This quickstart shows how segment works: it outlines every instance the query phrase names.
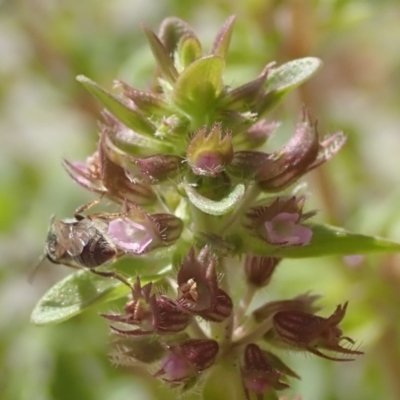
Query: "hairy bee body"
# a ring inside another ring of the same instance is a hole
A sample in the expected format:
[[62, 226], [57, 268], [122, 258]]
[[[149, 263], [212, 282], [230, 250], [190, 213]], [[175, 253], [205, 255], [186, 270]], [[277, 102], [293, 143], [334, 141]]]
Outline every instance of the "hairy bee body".
[[95, 274], [104, 277], [114, 278], [131, 287], [130, 283], [121, 275], [113, 271], [98, 271], [97, 267], [103, 266], [111, 263], [124, 255], [125, 251], [118, 248], [108, 235], [107, 231], [110, 221], [122, 215], [121, 213], [97, 213], [86, 215], [81, 214], [99, 202], [99, 199], [76, 209], [74, 214], [74, 218], [59, 220], [52, 219], [50, 223], [45, 246], [44, 253], [30, 274], [28, 279], [31, 281], [36, 271], [41, 264], [44, 258], [55, 264], [60, 264], [75, 268], [86, 268]]
[[72, 219], [57, 221], [53, 221], [50, 226], [47, 238], [45, 250], [46, 256], [52, 263], [89, 268], [91, 269], [111, 262], [117, 256], [118, 252], [112, 241], [106, 236], [107, 222], [97, 218], [78, 216], [79, 219]]

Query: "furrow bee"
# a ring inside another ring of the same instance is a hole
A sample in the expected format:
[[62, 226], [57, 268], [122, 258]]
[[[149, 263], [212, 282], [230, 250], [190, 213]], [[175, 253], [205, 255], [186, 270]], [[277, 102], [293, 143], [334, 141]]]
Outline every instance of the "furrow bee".
[[52, 264], [60, 264], [75, 268], [87, 268], [92, 272], [101, 276], [115, 278], [130, 286], [128, 282], [121, 276], [114, 272], [99, 271], [95, 268], [109, 264], [126, 254], [123, 250], [119, 249], [107, 235], [108, 224], [113, 219], [123, 214], [119, 213], [96, 213], [85, 215], [83, 213], [98, 203], [99, 199], [78, 208], [75, 212], [73, 218], [61, 220], [57, 220], [53, 217], [51, 220], [47, 236], [44, 253], [32, 272], [30, 279], [46, 257]]

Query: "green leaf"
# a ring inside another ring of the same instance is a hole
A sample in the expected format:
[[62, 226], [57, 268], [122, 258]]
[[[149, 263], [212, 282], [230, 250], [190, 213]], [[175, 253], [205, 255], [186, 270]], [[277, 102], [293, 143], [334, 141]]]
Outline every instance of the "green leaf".
[[131, 87], [125, 83], [117, 79], [114, 84], [121, 88], [122, 88], [125, 97], [131, 99], [141, 112], [146, 116], [152, 117], [154, 115], [158, 115], [164, 117], [172, 113], [167, 102], [163, 98], [161, 94], [145, 91], [139, 90]]
[[207, 56], [199, 59], [190, 64], [181, 74], [176, 82], [173, 95], [173, 100], [176, 106], [189, 115], [199, 116], [213, 110], [215, 102], [222, 89], [222, 74], [224, 69], [225, 63], [221, 57], [215, 56]]
[[76, 79], [86, 87], [102, 104], [107, 110], [129, 128], [139, 133], [150, 136], [153, 140], [154, 138], [155, 126], [139, 112], [131, 108], [116, 97], [98, 85], [97, 83], [82, 75], [78, 75]]
[[185, 184], [185, 189], [189, 199], [194, 205], [204, 213], [217, 216], [226, 214], [233, 210], [237, 203], [240, 201], [244, 194], [245, 190], [245, 186], [241, 184], [236, 185], [230, 193], [226, 197], [221, 200], [217, 201], [211, 200], [199, 194], [191, 185]]
[[277, 68], [273, 68], [269, 73], [266, 83], [266, 87], [267, 93], [260, 105], [259, 110], [259, 116], [261, 116], [279, 104], [289, 93], [314, 75], [322, 66], [322, 62], [320, 59], [312, 57], [307, 57], [288, 62]]
[[31, 322], [37, 325], [45, 325], [58, 323], [73, 317], [92, 306], [96, 305], [120, 298], [128, 294], [130, 290], [127, 286], [114, 279], [108, 279], [96, 275], [87, 270], [81, 270], [70, 275], [52, 287], [39, 301], [35, 307], [31, 315]]
[[258, 238], [247, 234], [243, 232], [240, 236], [231, 237], [232, 241], [236, 244], [241, 251], [244, 251], [262, 256], [271, 256], [293, 258], [299, 258], [316, 257], [332, 255], [350, 255], [374, 253], [379, 253], [400, 252], [400, 244], [387, 239], [373, 236], [369, 236], [350, 232], [344, 229], [327, 225], [309, 225], [313, 231], [313, 236], [311, 241], [308, 245], [280, 247], [270, 245]]
[[169, 54], [174, 54], [179, 45], [183, 37], [189, 37], [198, 40], [196, 35], [192, 28], [186, 22], [179, 18], [175, 17], [168, 17], [162, 21], [159, 32], [158, 36], [161, 42], [167, 50]]
[[267, 90], [273, 91], [277, 90], [281, 91], [286, 90], [291, 90], [303, 83], [315, 74], [322, 66], [322, 62], [320, 59], [313, 57], [307, 57], [288, 62], [277, 68], [270, 71], [266, 84]]
[[[31, 315], [31, 322], [37, 325], [45, 325], [58, 323], [69, 319], [94, 306], [98, 306], [125, 296], [130, 292], [130, 288], [115, 279], [101, 277], [85, 269], [74, 273], [68, 276], [61, 281], [55, 284], [39, 301], [35, 307]], [[169, 272], [171, 267], [165, 267], [166, 263], [165, 259], [155, 260], [144, 258], [134, 258], [126, 257], [113, 264], [113, 269], [119, 273], [123, 273], [124, 276], [134, 277], [140, 274], [142, 283], [159, 280], [164, 274]]]
[[190, 37], [186, 37], [181, 40], [179, 44], [178, 52], [181, 65], [185, 68], [193, 62], [201, 57], [202, 52], [201, 45], [197, 38]]
[[218, 33], [214, 41], [211, 52], [212, 54], [217, 55], [223, 58], [225, 58], [227, 54], [229, 47], [231, 39], [233, 28], [234, 22], [236, 17], [233, 15], [228, 18], [221, 29]]
[[260, 74], [260, 76], [255, 79], [228, 92], [222, 96], [219, 102], [219, 107], [228, 109], [231, 111], [233, 110], [238, 111], [242, 110], [246, 107], [251, 108], [256, 101], [258, 100], [261, 90], [264, 90], [264, 85], [268, 72], [267, 68]]
[[153, 54], [157, 62], [157, 65], [160, 69], [163, 75], [167, 81], [173, 84], [176, 80], [178, 76], [178, 73], [174, 65], [173, 61], [168, 52], [168, 51], [154, 32], [144, 25], [142, 25], [142, 28], [150, 45]]

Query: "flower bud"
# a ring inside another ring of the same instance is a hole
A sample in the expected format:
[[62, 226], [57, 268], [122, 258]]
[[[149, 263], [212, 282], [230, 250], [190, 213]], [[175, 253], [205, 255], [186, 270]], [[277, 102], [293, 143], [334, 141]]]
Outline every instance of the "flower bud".
[[341, 149], [345, 142], [345, 138], [341, 132], [335, 134], [320, 142], [316, 124], [312, 122], [310, 116], [304, 111], [303, 119], [297, 126], [293, 136], [285, 146], [278, 150], [270, 154], [254, 151], [241, 151], [235, 152], [231, 165], [229, 168], [229, 172], [238, 177], [257, 181], [261, 189], [266, 191], [273, 192], [281, 191], [296, 182], [300, 177], [328, 160]]
[[289, 310], [293, 311], [293, 310], [305, 312], [310, 313], [314, 313], [320, 310], [320, 307], [316, 306], [314, 303], [322, 297], [318, 295], [312, 295], [308, 293], [305, 293], [288, 300], [280, 300], [276, 301], [268, 302], [259, 307], [253, 311], [253, 316], [256, 322], [261, 322], [279, 311]]
[[148, 336], [123, 336], [120, 335], [113, 337], [111, 344], [112, 349], [110, 354], [113, 364], [125, 366], [135, 366], [139, 362], [147, 364], [151, 364], [157, 362], [165, 355], [166, 351], [162, 343], [154, 338], [154, 336], [146, 335]]
[[108, 128], [103, 126], [98, 151], [84, 163], [74, 163], [64, 160], [64, 166], [68, 174], [79, 184], [85, 188], [108, 197], [113, 200], [121, 203], [126, 200], [128, 200], [140, 205], [148, 205], [154, 203], [156, 199], [153, 189], [147, 184], [136, 182], [134, 180], [125, 169], [112, 160], [109, 155], [106, 145]]
[[264, 394], [271, 389], [277, 390], [281, 390], [289, 387], [290, 386], [280, 381], [282, 374], [276, 369], [272, 367], [264, 355], [262, 350], [255, 344], [252, 343], [247, 345], [244, 351], [244, 364], [242, 368], [242, 377], [244, 385], [244, 389], [247, 397], [245, 397], [250, 399], [249, 392], [253, 392], [259, 395]]
[[261, 120], [252, 126], [238, 137], [235, 137], [235, 147], [240, 146], [247, 150], [258, 148], [265, 144], [272, 134], [274, 134], [280, 125], [280, 122], [275, 122], [269, 123], [265, 120]]
[[138, 173], [139, 177], [148, 182], [153, 184], [165, 181], [173, 178], [177, 176], [182, 169], [182, 158], [178, 156], [170, 155], [158, 154], [145, 158], [129, 157], [129, 159], [138, 169]]
[[354, 341], [350, 338], [343, 335], [341, 329], [337, 326], [344, 318], [348, 303], [346, 302], [343, 306], [339, 305], [331, 316], [327, 318], [320, 317], [306, 312], [289, 310], [276, 313], [273, 318], [273, 334], [275, 339], [296, 349], [306, 350], [314, 354], [327, 359], [335, 361], [350, 361], [354, 358], [343, 358], [330, 356], [323, 353], [318, 349], [323, 349], [345, 355], [361, 355], [363, 352], [340, 346], [340, 341], [344, 340], [353, 345]]
[[182, 264], [177, 276], [178, 290], [178, 295], [177, 302], [182, 308], [195, 315], [200, 316], [206, 320], [216, 322], [220, 322], [227, 318], [232, 313], [233, 304], [231, 299], [228, 294], [218, 287], [216, 268], [217, 258], [212, 254], [209, 246], [205, 246], [196, 259], [194, 248], [191, 249]]
[[202, 262], [196, 256], [194, 247], [192, 247], [182, 263], [177, 275], [178, 291], [178, 296], [177, 301], [184, 309], [194, 313], [207, 310], [210, 308], [218, 289], [218, 285], [216, 273], [216, 259], [213, 257]]
[[172, 383], [184, 382], [196, 376], [203, 371], [213, 365], [219, 350], [219, 346], [217, 341], [210, 339], [190, 339], [176, 346], [168, 346], [170, 353], [162, 362], [162, 368], [153, 376], [165, 376], [164, 380]]
[[263, 257], [250, 255], [246, 255], [245, 264], [245, 272], [247, 281], [249, 284], [259, 288], [263, 287], [269, 284], [272, 275], [281, 259], [273, 257]]
[[[152, 287], [151, 283], [141, 287], [139, 277], [132, 288], [132, 300], [127, 303], [124, 308], [125, 314], [102, 314], [102, 316], [110, 321], [116, 322], [122, 325], [123, 329], [115, 326], [111, 326], [113, 332], [123, 335], [130, 335], [137, 336], [155, 333], [162, 334], [168, 334], [180, 332], [186, 329], [191, 319], [191, 315], [185, 312], [173, 301], [164, 295], [158, 296], [151, 294]], [[138, 327], [137, 329], [125, 329], [127, 325], [134, 325]]]
[[93, 192], [98, 193], [102, 195], [107, 193], [107, 189], [103, 185], [101, 177], [99, 154], [97, 150], [95, 153], [86, 159], [86, 162], [71, 162], [67, 160], [63, 159], [63, 166], [66, 171], [71, 178], [77, 183], [84, 188]]
[[198, 130], [194, 137], [192, 138], [187, 151], [187, 160], [193, 172], [197, 175], [211, 176], [212, 177], [224, 170], [226, 165], [229, 164], [232, 159], [233, 154], [232, 139], [229, 133], [222, 134], [221, 124], [215, 124], [207, 135], [207, 129], [204, 127]]
[[297, 125], [294, 135], [284, 147], [271, 155], [271, 162], [265, 164], [261, 170], [257, 174], [256, 179], [259, 183], [260, 189], [268, 191], [280, 191], [291, 185], [305, 174], [328, 160], [340, 150], [344, 144], [346, 140], [341, 131], [320, 142], [317, 127], [317, 122], [312, 122], [310, 116], [305, 109], [303, 112], [303, 120]]
[[197, 312], [196, 315], [197, 315], [208, 321], [215, 322], [222, 322], [231, 315], [233, 307], [233, 303], [231, 298], [226, 292], [219, 288], [213, 302], [207, 310]]
[[156, 199], [154, 192], [150, 186], [142, 183], [135, 183], [133, 177], [130, 177], [128, 171], [113, 161], [109, 156], [106, 145], [108, 128], [104, 127], [101, 136], [99, 144], [99, 150], [100, 168], [103, 185], [106, 187], [108, 192], [112, 195], [123, 200], [128, 200], [140, 205], [146, 205], [154, 203]]

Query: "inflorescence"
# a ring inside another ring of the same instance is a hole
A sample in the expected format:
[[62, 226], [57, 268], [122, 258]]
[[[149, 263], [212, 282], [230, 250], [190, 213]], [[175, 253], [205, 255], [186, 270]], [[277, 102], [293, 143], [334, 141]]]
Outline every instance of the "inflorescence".
[[138, 90], [119, 80], [115, 84], [116, 94], [110, 93], [85, 77], [77, 77], [105, 106], [97, 150], [84, 162], [63, 161], [67, 172], [79, 185], [117, 204], [120, 211], [105, 219], [105, 236], [113, 243], [119, 256], [144, 257], [165, 260], [163, 273], [151, 283], [135, 276], [124, 276], [123, 281], [131, 287], [130, 297], [122, 312], [101, 314], [109, 322], [114, 336], [112, 358], [117, 364], [128, 365], [144, 364], [158, 378], [184, 390], [201, 384], [216, 364], [227, 362], [232, 365], [242, 383], [244, 398], [263, 399], [266, 392], [288, 388], [290, 378], [300, 378], [273, 351], [275, 347], [308, 352], [331, 361], [350, 361], [363, 352], [354, 349], [354, 341], [342, 333], [340, 326], [347, 309], [347, 302], [338, 306], [329, 317], [318, 316], [319, 307], [314, 304], [320, 296], [304, 294], [291, 299], [269, 302], [250, 312], [249, 305], [257, 291], [268, 286], [283, 257], [277, 256], [277, 249], [310, 245], [314, 232], [308, 221], [316, 213], [304, 211], [305, 197], [298, 195], [291, 189], [303, 175], [327, 161], [343, 147], [346, 137], [340, 132], [321, 139], [315, 123], [306, 108], [291, 138], [282, 148], [270, 153], [264, 151], [266, 142], [279, 126], [277, 122], [267, 122], [265, 117], [299, 81], [285, 82], [284, 72], [299, 64], [288, 63], [277, 69], [273, 63], [268, 64], [257, 78], [234, 89], [223, 83], [223, 74], [234, 18], [230, 17], [217, 35], [210, 52], [206, 54], [191, 27], [178, 18], [168, 18], [162, 23], [158, 36], [147, 27], [143, 28], [157, 63], [155, 78], [148, 91]]

